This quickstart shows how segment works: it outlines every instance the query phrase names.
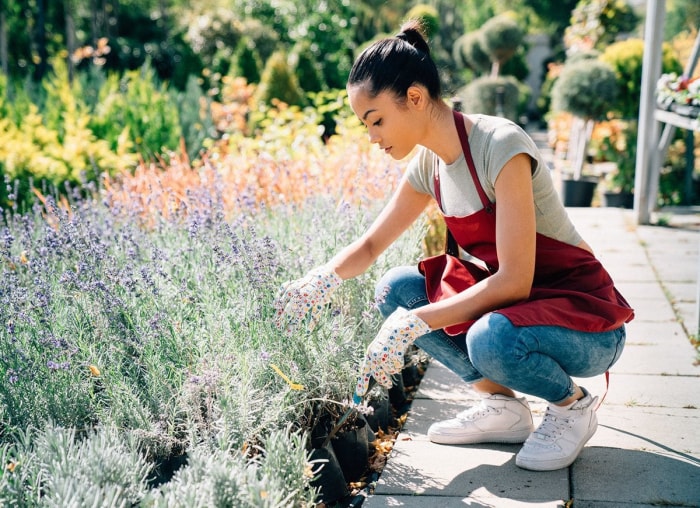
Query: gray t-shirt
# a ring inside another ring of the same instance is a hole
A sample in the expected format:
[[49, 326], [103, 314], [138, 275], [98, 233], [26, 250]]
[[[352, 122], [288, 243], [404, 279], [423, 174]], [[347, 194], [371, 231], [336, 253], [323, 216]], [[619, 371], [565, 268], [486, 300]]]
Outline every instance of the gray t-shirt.
[[[532, 158], [532, 179], [536, 219], [536, 232], [546, 236], [573, 245], [578, 245], [582, 239], [572, 223], [554, 187], [549, 170], [534, 142], [518, 125], [507, 119], [483, 115], [469, 115], [474, 124], [468, 138], [476, 170], [481, 184], [490, 201], [495, 202], [495, 182], [504, 165], [517, 154], [526, 153]], [[442, 206], [446, 216], [467, 216], [483, 208], [469, 171], [464, 153], [453, 163], [448, 165], [438, 158]], [[422, 148], [408, 164], [407, 179], [415, 190], [435, 197], [433, 175], [436, 156], [432, 151]]]

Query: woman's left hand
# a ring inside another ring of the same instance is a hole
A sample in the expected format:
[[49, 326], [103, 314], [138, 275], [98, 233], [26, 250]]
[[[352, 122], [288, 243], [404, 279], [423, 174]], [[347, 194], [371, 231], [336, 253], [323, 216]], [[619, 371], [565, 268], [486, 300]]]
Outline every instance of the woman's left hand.
[[376, 337], [368, 348], [361, 368], [361, 372], [355, 392], [357, 396], [361, 397], [365, 395], [372, 377], [380, 384], [387, 388], [392, 387], [391, 376], [401, 371], [404, 366], [404, 357], [407, 349], [417, 338], [431, 331], [430, 327], [423, 320], [407, 309], [399, 308], [387, 318]]

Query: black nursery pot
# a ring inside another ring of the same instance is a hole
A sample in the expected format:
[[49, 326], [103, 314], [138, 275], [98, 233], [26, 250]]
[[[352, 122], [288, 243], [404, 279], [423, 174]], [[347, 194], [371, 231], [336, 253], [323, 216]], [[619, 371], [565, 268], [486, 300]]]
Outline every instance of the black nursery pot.
[[607, 207], [617, 207], [621, 208], [632, 209], [634, 205], [634, 194], [631, 192], [605, 192], [603, 196], [604, 198], [604, 205]]
[[339, 432], [331, 441], [332, 447], [344, 476], [346, 482], [355, 482], [361, 479], [368, 467], [369, 453], [368, 433], [366, 427], [366, 421], [362, 418], [358, 418], [353, 424], [352, 428], [343, 432]]
[[598, 182], [595, 180], [579, 179], [581, 180], [562, 180], [563, 194], [563, 204], [568, 207], [591, 207], [596, 187]]
[[380, 428], [383, 432], [388, 432], [389, 428], [391, 411], [388, 397], [381, 397], [369, 401], [368, 405], [373, 408], [372, 413], [365, 416], [366, 419], [369, 426], [374, 432], [378, 432]]
[[349, 492], [347, 483], [341, 467], [332, 447], [329, 444], [324, 447], [313, 449], [310, 456], [310, 462], [319, 461], [313, 464], [314, 470], [320, 468], [315, 477], [311, 482], [311, 487], [319, 487], [319, 497], [316, 502], [333, 503], [347, 496]]
[[404, 367], [404, 368], [401, 372], [403, 382], [405, 387], [414, 387], [420, 382], [421, 377], [417, 364], [411, 363]]
[[401, 414], [404, 412], [403, 410], [408, 401], [405, 391], [402, 375], [400, 373], [391, 376], [392, 386], [389, 390], [389, 399], [392, 406]]

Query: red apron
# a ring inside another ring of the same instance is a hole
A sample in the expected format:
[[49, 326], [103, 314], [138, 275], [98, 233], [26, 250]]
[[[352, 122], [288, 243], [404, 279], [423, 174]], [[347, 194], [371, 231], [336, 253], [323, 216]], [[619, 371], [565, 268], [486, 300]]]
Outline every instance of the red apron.
[[[611, 277], [594, 255], [584, 249], [538, 234], [536, 238], [536, 255], [533, 285], [528, 299], [494, 311], [504, 315], [516, 326], [553, 325], [588, 332], [610, 331], [633, 319], [633, 310], [616, 288]], [[444, 216], [447, 227], [461, 249], [485, 263], [487, 270], [467, 261], [441, 256], [421, 261], [419, 268], [426, 278], [426, 287], [429, 301], [435, 302], [460, 292], [497, 271], [499, 266], [496, 248], [496, 204], [490, 202], [481, 185], [475, 168], [462, 115], [454, 111], [455, 121], [471, 176], [484, 208], [466, 217]], [[445, 328], [450, 335], [465, 333], [474, 320]], [[436, 166], [434, 174], [434, 188], [437, 201], [441, 209], [439, 173]]]

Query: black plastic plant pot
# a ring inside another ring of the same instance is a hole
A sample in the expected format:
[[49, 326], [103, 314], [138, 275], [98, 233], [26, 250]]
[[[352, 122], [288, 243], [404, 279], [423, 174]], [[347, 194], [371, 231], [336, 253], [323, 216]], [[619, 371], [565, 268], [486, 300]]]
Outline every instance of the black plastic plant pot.
[[405, 387], [415, 387], [419, 382], [421, 377], [417, 364], [411, 363], [404, 367], [401, 373], [403, 382]]
[[372, 399], [368, 402], [368, 406], [372, 407], [373, 411], [365, 417], [369, 426], [374, 432], [378, 432], [380, 428], [383, 432], [388, 432], [389, 428], [391, 411], [390, 410], [390, 402], [388, 397], [384, 396], [379, 398]]
[[581, 180], [562, 180], [563, 194], [563, 204], [568, 207], [591, 207], [596, 187], [598, 182], [595, 180], [579, 179]]
[[317, 502], [322, 502], [327, 504], [335, 502], [345, 497], [349, 494], [347, 482], [337, 458], [330, 444], [328, 446], [313, 449], [310, 456], [310, 460], [313, 464], [314, 471], [317, 471], [315, 477], [311, 482], [311, 486], [319, 488], [319, 494]]
[[311, 430], [310, 440], [312, 448], [321, 448], [324, 444], [334, 424], [332, 415], [326, 412], [323, 412], [318, 419]]
[[392, 376], [392, 386], [389, 390], [389, 399], [392, 406], [400, 412], [403, 409], [407, 402], [407, 399], [401, 374], [397, 374]]
[[366, 421], [362, 418], [358, 418], [353, 422], [352, 427], [337, 433], [335, 437], [331, 440], [333, 450], [335, 454], [346, 481], [347, 483], [359, 481], [367, 470], [369, 458], [369, 451], [368, 436], [366, 428]]

